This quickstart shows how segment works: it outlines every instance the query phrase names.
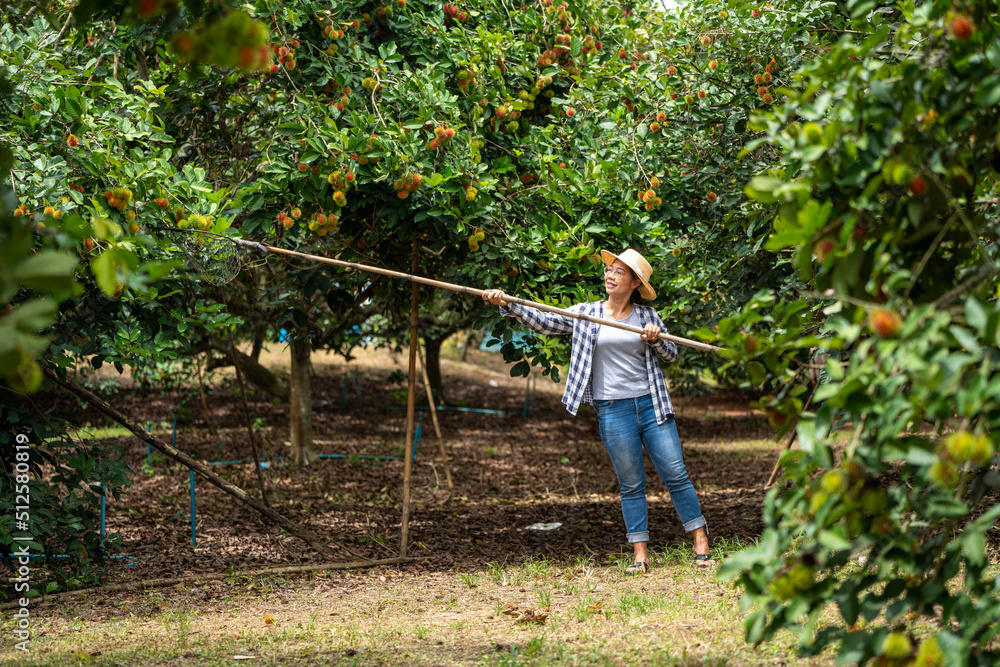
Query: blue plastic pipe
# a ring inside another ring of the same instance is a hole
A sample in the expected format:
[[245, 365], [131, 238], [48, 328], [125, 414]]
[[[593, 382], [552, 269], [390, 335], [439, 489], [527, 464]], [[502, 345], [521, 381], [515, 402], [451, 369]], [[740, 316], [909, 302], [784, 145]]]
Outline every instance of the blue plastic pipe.
[[103, 551], [106, 532], [106, 486], [102, 483], [101, 487], [100, 508], [100, 542], [102, 551]]
[[[454, 411], [474, 413], [486, 414], [507, 415], [506, 411], [462, 407], [440, 406], [436, 406], [436, 411]], [[399, 410], [406, 409], [406, 406], [389, 405], [389, 409]], [[429, 411], [429, 406], [418, 406], [416, 409], [420, 411]]]
[[[225, 461], [216, 461], [208, 463], [211, 465], [230, 465], [251, 463], [255, 462], [252, 460], [229, 460]], [[274, 461], [280, 461], [284, 457], [278, 457], [277, 458], [261, 459], [257, 459], [261, 462]]]
[[411, 458], [411, 462], [415, 462], [422, 434], [422, 425], [423, 415], [422, 412], [418, 415], [418, 421], [414, 435], [414, 443]]
[[316, 458], [325, 459], [353, 458], [366, 459], [389, 460], [402, 460], [403, 457], [397, 456], [384, 456], [362, 455], [336, 454], [318, 454]]

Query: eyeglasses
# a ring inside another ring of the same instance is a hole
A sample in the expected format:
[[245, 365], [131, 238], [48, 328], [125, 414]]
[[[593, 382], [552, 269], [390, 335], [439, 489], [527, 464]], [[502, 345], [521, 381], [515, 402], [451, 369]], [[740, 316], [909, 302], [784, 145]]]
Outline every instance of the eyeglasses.
[[606, 266], [603, 273], [607, 276], [614, 276], [615, 279], [620, 279], [624, 277], [630, 273], [629, 271], [620, 269], [616, 267], [610, 266]]

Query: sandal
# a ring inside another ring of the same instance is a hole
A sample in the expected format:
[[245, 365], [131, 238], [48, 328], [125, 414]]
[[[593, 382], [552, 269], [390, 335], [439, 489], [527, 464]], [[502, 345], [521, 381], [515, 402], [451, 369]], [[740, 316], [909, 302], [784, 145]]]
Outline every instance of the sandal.
[[635, 575], [642, 574], [646, 573], [649, 569], [649, 564], [645, 562], [641, 561], [636, 561], [627, 567], [624, 572], [627, 575]]
[[695, 554], [694, 559], [694, 563], [695, 567], [702, 568], [706, 568], [711, 567], [714, 563], [711, 554]]

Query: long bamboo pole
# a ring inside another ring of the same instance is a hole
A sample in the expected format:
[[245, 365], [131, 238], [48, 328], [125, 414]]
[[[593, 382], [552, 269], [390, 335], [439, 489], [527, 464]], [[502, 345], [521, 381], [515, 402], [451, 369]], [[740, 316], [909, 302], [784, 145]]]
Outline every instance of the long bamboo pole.
[[[346, 268], [365, 271], [407, 280], [439, 288], [477, 296], [481, 298], [485, 290], [440, 281], [382, 268], [284, 249], [257, 242], [230, 237], [224, 237], [241, 246], [254, 249], [264, 253], [274, 253]], [[639, 327], [623, 324], [614, 320], [591, 316], [512, 296], [505, 296], [508, 302], [530, 307], [572, 318], [591, 322], [641, 334], [644, 330]], [[722, 348], [698, 341], [661, 333], [659, 339], [705, 351], [720, 352]]]
[[[401, 531], [399, 557], [406, 557], [408, 545], [408, 528], [410, 505], [410, 487], [412, 471], [412, 463], [415, 435], [416, 413], [416, 369], [417, 349], [419, 345], [418, 328], [418, 310], [419, 288], [417, 282], [412, 282], [411, 302], [408, 393], [407, 411], [406, 444], [404, 459], [404, 466]], [[418, 267], [418, 244], [414, 240], [412, 250], [413, 254], [411, 270], [415, 273]]]

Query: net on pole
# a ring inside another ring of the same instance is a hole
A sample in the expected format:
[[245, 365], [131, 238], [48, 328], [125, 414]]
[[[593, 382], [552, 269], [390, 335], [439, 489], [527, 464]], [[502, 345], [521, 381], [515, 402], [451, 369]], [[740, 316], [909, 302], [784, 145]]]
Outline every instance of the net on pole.
[[169, 228], [166, 233], [170, 240], [184, 255], [189, 269], [210, 284], [221, 286], [226, 285], [236, 278], [244, 262], [243, 256], [234, 240], [225, 236], [211, 233]]

